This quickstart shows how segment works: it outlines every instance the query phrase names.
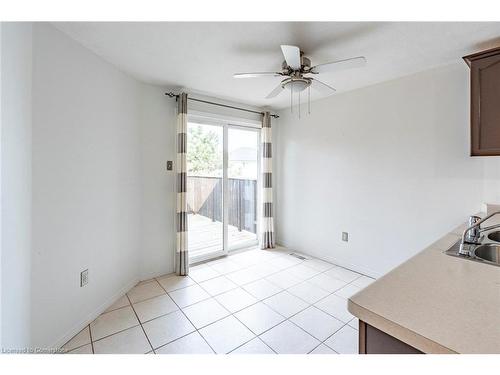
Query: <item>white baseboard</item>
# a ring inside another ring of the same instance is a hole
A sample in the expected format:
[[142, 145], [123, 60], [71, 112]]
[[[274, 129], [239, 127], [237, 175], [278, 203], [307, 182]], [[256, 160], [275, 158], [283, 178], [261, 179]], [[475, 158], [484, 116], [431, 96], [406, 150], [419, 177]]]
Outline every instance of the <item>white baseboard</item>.
[[150, 272], [142, 274], [141, 273], [140, 280], [141, 281], [147, 280], [167, 275], [169, 275], [174, 273], [175, 271], [173, 270], [168, 271], [164, 272]]
[[291, 250], [295, 250], [299, 252], [316, 258], [342, 267], [362, 274], [370, 277], [379, 278], [383, 275], [372, 269], [362, 266], [355, 264], [350, 263], [345, 261], [345, 260], [333, 257], [318, 256], [302, 249], [291, 246], [285, 241], [281, 239], [277, 239], [277, 244], [283, 247], [287, 248]]
[[76, 324], [75, 324], [73, 328], [59, 338], [53, 345], [49, 346], [51, 348], [60, 348], [67, 342], [88, 325], [100, 315], [119, 298], [129, 291], [133, 287], [139, 282], [138, 278], [135, 278], [127, 284], [114, 294], [104, 303], [86, 317]]

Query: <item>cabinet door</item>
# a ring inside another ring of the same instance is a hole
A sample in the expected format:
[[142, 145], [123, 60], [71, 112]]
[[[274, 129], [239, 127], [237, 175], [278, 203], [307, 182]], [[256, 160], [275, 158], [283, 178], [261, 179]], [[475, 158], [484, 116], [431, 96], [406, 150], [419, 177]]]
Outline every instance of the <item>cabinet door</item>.
[[492, 56], [482, 58], [472, 61], [471, 67], [471, 156], [500, 155], [500, 53]]
[[366, 323], [360, 320], [359, 321], [359, 354], [423, 354], [422, 352], [415, 348]]

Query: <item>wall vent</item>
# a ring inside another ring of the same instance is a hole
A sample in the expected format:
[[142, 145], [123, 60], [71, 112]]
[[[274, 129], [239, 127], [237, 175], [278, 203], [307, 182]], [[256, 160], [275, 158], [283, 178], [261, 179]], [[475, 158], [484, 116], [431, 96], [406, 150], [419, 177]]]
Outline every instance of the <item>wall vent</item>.
[[290, 253], [289, 255], [299, 259], [302, 260], [306, 260], [307, 258], [301, 255], [294, 253]]

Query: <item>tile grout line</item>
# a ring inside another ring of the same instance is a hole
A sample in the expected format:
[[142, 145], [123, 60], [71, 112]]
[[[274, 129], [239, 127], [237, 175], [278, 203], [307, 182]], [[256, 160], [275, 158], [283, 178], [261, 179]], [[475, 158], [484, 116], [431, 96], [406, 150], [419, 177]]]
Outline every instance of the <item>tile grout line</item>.
[[[58, 349], [64, 349], [64, 354], [68, 354], [74, 351], [92, 343], [92, 341], [90, 331], [90, 324], [88, 324], [79, 332], [64, 344]], [[65, 345], [70, 342], [73, 338], [80, 334], [80, 333], [88, 327], [89, 329], [89, 333], [90, 343], [83, 344], [75, 347], [70, 350], [67, 350], [63, 348], [64, 346]]]
[[[247, 341], [246, 342], [231, 350], [231, 351], [225, 354], [230, 354], [235, 352], [238, 349], [249, 343], [249, 342], [254, 340], [256, 339], [260, 341], [261, 342], [273, 352], [273, 354], [278, 354], [277, 352], [261, 339], [259, 335], [255, 335], [251, 340]], [[273, 329], [275, 327], [274, 325]], [[235, 318], [237, 319], [236, 316]], [[248, 326], [247, 328], [249, 329]], [[270, 353], [265, 353], [268, 354]], [[243, 322], [242, 324], [244, 324]], [[253, 331], [252, 332], [253, 334]]]
[[[235, 314], [241, 311], [258, 303], [264, 301], [259, 299], [252, 295], [257, 301], [234, 312], [228, 311], [230, 314], [222, 318], [216, 320], [204, 326], [199, 329], [191, 322], [182, 309], [174, 300], [174, 302], [190, 322], [203, 339], [205, 340], [211, 349], [215, 352], [203, 335], [198, 331], [208, 326], [218, 322], [228, 317], [228, 316], [232, 316], [244, 326], [251, 332], [256, 336], [251, 339], [243, 343], [229, 352], [231, 352], [235, 350], [249, 342], [254, 339], [258, 337], [262, 341], [258, 335], [257, 335], [248, 327], [235, 316]], [[230, 290], [234, 290], [240, 288], [246, 292], [250, 293], [244, 289], [244, 285], [247, 285], [254, 282], [262, 280], [269, 276], [283, 271], [288, 268], [293, 267], [302, 263], [301, 261], [296, 264], [277, 271], [268, 275], [261, 277], [260, 278], [241, 285], [236, 283], [237, 287]], [[199, 282], [191, 277], [191, 278], [202, 290], [206, 291], [200, 284], [203, 282], [211, 280], [221, 276], [226, 276], [219, 273], [219, 275]], [[215, 297], [211, 295], [207, 292], [211, 297], [205, 299], [184, 307], [185, 308], [207, 300], [210, 298], [214, 299], [215, 301], [225, 309], [225, 308]], [[242, 269], [247, 269], [258, 264], [254, 264]], [[274, 295], [278, 294], [286, 290], [284, 289]], [[265, 331], [266, 332], [275, 327], [274, 326]], [[283, 316], [274, 310], [270, 309], [277, 313], [281, 316]], [[172, 343], [180, 338], [173, 340], [172, 339]], [[168, 294], [161, 284], [158, 282], [165, 291]], [[227, 278], [232, 282], [235, 283], [231, 279]], [[269, 349], [276, 353], [272, 348]], [[276, 326], [280, 324], [283, 322], [279, 322]], [[217, 273], [219, 271], [213, 270]], [[164, 346], [169, 344], [167, 342]], [[285, 320], [288, 319], [284, 316]], [[223, 294], [227, 292], [225, 292], [219, 294]], [[211, 268], [208, 264], [206, 265]], [[265, 342], [263, 343], [268, 346]], [[270, 296], [265, 298], [270, 298]], [[269, 282], [271, 281], [265, 280]], [[233, 271], [238, 272], [239, 271]]]
[[[158, 349], [161, 347], [168, 345], [168, 344], [188, 335], [194, 332], [197, 332], [202, 338], [214, 353], [217, 354], [216, 352], [208, 342], [205, 337], [201, 334], [197, 328], [177, 303], [170, 295], [161, 284], [157, 281], [161, 288], [167, 293], [179, 310], [185, 317], [193, 327], [196, 330], [169, 342], [157, 348]], [[193, 281], [199, 286], [199, 285], [194, 279]]]
[[[300, 284], [317, 276], [321, 274], [325, 273], [329, 271], [336, 266], [334, 266], [326, 270], [322, 271], [315, 269], [313, 270], [319, 273], [303, 280], [300, 278], [292, 274], [296, 279], [301, 279], [298, 283], [294, 284], [288, 288], [283, 288], [280, 286], [267, 279], [270, 276], [287, 270], [296, 266], [300, 265], [304, 263], [304, 261], [301, 261], [296, 264], [290, 266], [279, 270], [268, 275], [260, 277], [260, 278], [241, 285], [235, 283], [237, 287], [225, 292], [218, 294], [220, 295], [235, 289], [240, 288], [244, 290], [248, 293], [250, 293], [244, 289], [244, 286], [258, 281], [265, 280], [282, 289], [282, 290], [264, 299], [259, 299], [254, 296], [252, 296], [258, 300], [254, 303], [234, 312], [229, 311], [230, 315], [224, 317], [216, 320], [200, 328], [201, 329], [218, 322], [232, 315], [236, 319], [248, 329], [256, 336], [250, 340], [231, 350], [231, 352], [235, 350], [244, 345], [255, 338], [259, 338], [262, 342], [263, 341], [260, 336], [272, 329], [281, 324], [287, 320], [292, 324], [303, 331], [308, 335], [319, 341], [318, 347], [320, 345], [346, 325], [348, 324], [328, 313], [308, 302], [297, 296], [293, 295], [293, 293], [288, 292], [288, 289], [296, 285]], [[265, 303], [264, 300], [281, 293], [285, 291], [309, 305], [287, 318], [283, 316], [286, 319], [258, 335], [255, 335], [253, 331], [237, 318], [235, 314], [245, 309], [255, 305], [260, 302], [264, 303], [268, 307], [273, 311], [282, 316], [281, 314]], [[343, 323], [345, 323], [340, 328], [330, 335], [324, 340], [319, 340], [301, 327], [296, 324], [289, 319], [302, 312], [312, 306]], [[329, 294], [315, 302], [316, 303], [328, 297], [349, 284], [350, 283], [340, 279], [334, 278], [341, 281], [346, 284], [332, 292], [329, 292], [314, 284], [312, 285], [315, 287], [323, 290]], [[197, 285], [205, 291], [206, 291], [201, 284], [201, 283], [226, 275], [218, 274], [220, 275], [199, 282], [191, 278], [195, 283]], [[214, 296], [210, 295], [211, 297], [205, 299], [184, 307], [184, 308], [189, 307], [207, 300], [212, 297], [216, 302], [220, 304]], [[245, 268], [246, 269], [257, 265], [255, 264]], [[172, 343], [180, 338], [173, 340], [172, 339]], [[207, 267], [211, 267], [210, 266], [207, 261]], [[200, 330], [195, 327], [198, 332]], [[336, 295], [337, 297], [342, 298], [342, 297]], [[182, 309], [179, 305], [179, 309], [182, 310]], [[275, 352], [271, 347], [270, 349]], [[204, 338], [203, 335], [199, 334]], [[265, 342], [263, 343], [268, 346]], [[229, 280], [233, 282], [230, 278]], [[216, 270], [213, 271], [217, 272]], [[168, 343], [164, 344], [167, 345]]]
[[121, 333], [128, 330], [139, 326], [140, 324], [141, 323], [137, 324], [136, 324], [127, 328], [121, 329], [111, 334], [109, 334], [98, 339], [94, 340], [93, 339], [93, 343], [97, 342], [110, 337], [116, 334]]
[[90, 324], [88, 325], [89, 331], [90, 341], [92, 352], [92, 354], [95, 354], [93, 342], [92, 336], [92, 332], [91, 329]]
[[[259, 334], [257, 334], [234, 314], [237, 314], [235, 313], [232, 314], [237, 321], [238, 321], [244, 326], [251, 332], [256, 336], [250, 340], [249, 340], [244, 343], [233, 349], [228, 353], [230, 353], [234, 351], [243, 346], [254, 339], [257, 338], [261, 341], [270, 349], [276, 354], [278, 354], [275, 350], [268, 345], [265, 341], [260, 338], [261, 335], [277, 326], [286, 320], [286, 319], [287, 318], [276, 312], [279, 315], [284, 318], [285, 318], [285, 320], [284, 320], [262, 332]], [[258, 303], [261, 302], [260, 300]], [[250, 305], [252, 306], [256, 305], [254, 304], [255, 305]], [[240, 310], [241, 311], [244, 309]]]
[[[274, 352], [276, 352], [259, 337], [287, 320], [310, 336], [317, 340], [317, 338], [290, 320], [292, 318], [310, 307], [314, 307], [340, 321], [344, 323], [340, 328], [330, 335], [324, 340], [318, 340], [320, 343], [313, 350], [322, 344], [340, 330], [350, 323], [353, 319], [346, 323], [314, 305], [332, 295], [332, 294], [342, 299], [343, 297], [335, 294], [337, 291], [351, 284], [359, 288], [358, 286], [351, 283], [363, 276], [370, 277], [363, 274], [357, 273], [361, 276], [359, 276], [349, 282], [333, 277], [333, 278], [341, 281], [345, 283], [342, 287], [337, 289], [333, 292], [329, 292], [314, 284], [312, 286], [330, 293], [326, 296], [313, 303], [306, 301], [290, 292], [289, 289], [296, 285], [301, 284], [321, 274], [323, 274], [337, 267], [345, 269], [346, 268], [318, 259], [318, 260], [332, 265], [333, 266], [322, 271], [304, 264], [308, 260], [302, 260], [292, 265], [280, 269], [260, 277], [257, 279], [243, 284], [235, 283], [227, 275], [261, 265], [270, 263], [273, 267], [272, 261], [281, 258], [288, 256], [290, 254], [284, 253], [280, 254], [277, 254], [270, 259], [262, 260], [264, 261], [245, 266], [240, 269], [226, 273], [221, 273], [210, 266], [209, 261], [203, 263], [217, 273], [217, 276], [212, 277], [198, 282], [194, 279], [190, 277], [190, 279], [195, 283], [191, 285], [197, 285], [209, 295], [209, 297], [185, 307], [186, 308], [209, 299], [214, 299], [222, 308], [226, 308], [215, 298], [218, 296], [236, 289], [240, 288], [254, 297], [258, 301], [234, 312], [228, 311], [229, 315], [214, 321], [198, 329], [194, 325], [184, 312], [182, 308], [177, 304], [170, 295], [171, 292], [189, 287], [190, 285], [173, 290], [169, 292], [164, 288], [158, 280], [159, 277], [154, 277], [150, 279], [139, 282], [136, 286], [142, 283], [146, 284], [155, 281], [174, 303], [180, 311], [192, 325], [194, 327], [195, 331], [188, 333], [158, 347], [157, 349], [169, 344], [196, 331], [204, 340], [211, 349], [213, 351], [215, 351], [199, 331], [206, 327], [230, 316], [232, 316], [255, 335], [253, 338], [233, 349], [229, 352], [232, 352], [249, 342], [257, 338], [261, 341]], [[287, 318], [276, 325], [257, 335], [242, 322], [237, 318], [235, 314], [260, 302], [264, 303], [268, 307], [279, 315], [283, 316], [262, 301], [285, 291], [309, 305]], [[299, 265], [303, 265], [317, 272], [317, 274], [303, 279], [292, 273], [291, 275], [300, 281], [287, 288], [283, 288], [269, 280], [267, 278], [278, 273], [284, 272]], [[263, 280], [270, 282], [281, 289], [281, 290], [263, 299], [255, 296], [247, 290], [245, 288], [246, 285]], [[202, 283], [219, 277], [224, 277], [236, 285], [234, 288], [215, 295], [210, 294], [201, 284]], [[126, 296], [142, 329], [154, 353], [155, 351], [132, 304], [126, 292]], [[129, 327], [129, 328], [119, 331], [101, 338], [98, 341], [134, 327]], [[162, 295], [155, 296], [136, 302], [139, 303], [153, 299], [161, 296], [165, 294], [160, 294]], [[125, 306], [112, 310], [102, 314], [101, 315], [124, 308], [129, 306]], [[164, 314], [147, 321], [148, 322], [174, 312], [169, 312], [171, 313]], [[94, 341], [91, 336], [92, 351], [94, 352], [93, 345]], [[236, 261], [231, 261], [233, 262], [241, 266], [241, 264]], [[225, 259], [230, 260], [230, 255]], [[356, 273], [357, 272], [346, 269], [351, 272]], [[90, 324], [89, 326], [89, 331], [91, 335]], [[313, 257], [309, 259], [317, 259]], [[331, 349], [326, 343], [325, 345]], [[169, 277], [176, 277], [173, 275]], [[245, 253], [244, 251], [239, 254]]]
[[156, 354], [149, 338], [143, 326], [141, 321], [138, 316], [137, 312], [136, 312], [134, 307], [127, 293], [126, 295], [127, 299], [128, 299], [134, 313], [144, 334], [150, 346], [152, 351]]
[[[239, 286], [241, 288], [244, 290], [244, 285], [248, 285], [248, 284], [262, 280], [265, 280], [282, 289], [281, 291], [274, 294], [263, 299], [256, 302], [241, 309], [231, 313], [236, 319], [248, 329], [267, 346], [274, 352], [277, 354], [274, 350], [265, 343], [260, 337], [267, 332], [288, 320], [292, 324], [303, 331], [309, 336], [310, 336], [319, 342], [318, 346], [324, 342], [318, 339], [301, 327], [296, 324], [292, 321], [290, 319], [295, 316], [312, 306], [316, 307], [312, 304], [308, 302], [297, 296], [293, 295], [293, 293], [288, 292], [288, 289], [294, 286], [304, 282], [322, 273], [320, 272], [315, 275], [300, 281], [298, 283], [294, 284], [287, 289], [280, 286], [265, 278], [273, 274], [265, 276], [261, 277], [261, 278]], [[255, 305], [260, 302], [263, 303], [274, 312], [283, 317], [285, 319], [277, 324], [271, 327], [257, 335], [236, 316], [237, 313], [245, 309]], [[263, 301], [285, 291], [297, 298], [306, 303], [307, 305], [306, 307], [300, 310], [289, 317], [284, 316]], [[297, 266], [303, 263], [303, 261], [294, 265], [273, 273], [274, 274], [284, 271], [287, 269]], [[244, 345], [255, 338], [252, 339], [242, 344], [231, 351], [231, 352], [235, 350]], [[207, 325], [207, 326], [215, 323], [225, 318], [222, 318]], [[336, 290], [338, 290], [346, 286], [348, 283], [343, 280], [340, 280], [347, 284]], [[329, 296], [335, 292], [329, 292], [329, 294], [323, 298], [325, 298]], [[338, 318], [331, 316], [334, 318], [343, 323], [345, 323]], [[333, 334], [328, 336], [327, 339], [338, 331], [337, 329]], [[313, 284], [314, 287], [321, 288]], [[292, 275], [298, 279], [300, 279], [296, 276]], [[320, 308], [319, 310], [323, 312]], [[339, 328], [340, 330], [343, 326]], [[325, 272], [329, 270], [325, 270]]]

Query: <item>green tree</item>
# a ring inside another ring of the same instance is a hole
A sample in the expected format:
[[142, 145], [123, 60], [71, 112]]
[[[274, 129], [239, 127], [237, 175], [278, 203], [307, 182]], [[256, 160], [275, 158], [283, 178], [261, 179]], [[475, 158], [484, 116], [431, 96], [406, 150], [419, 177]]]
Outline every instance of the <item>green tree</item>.
[[222, 171], [222, 158], [219, 151], [219, 135], [215, 131], [206, 129], [206, 128], [200, 125], [190, 125], [188, 128], [188, 150], [187, 154], [188, 172], [194, 175], [199, 175], [212, 176], [218, 174], [215, 172]]

